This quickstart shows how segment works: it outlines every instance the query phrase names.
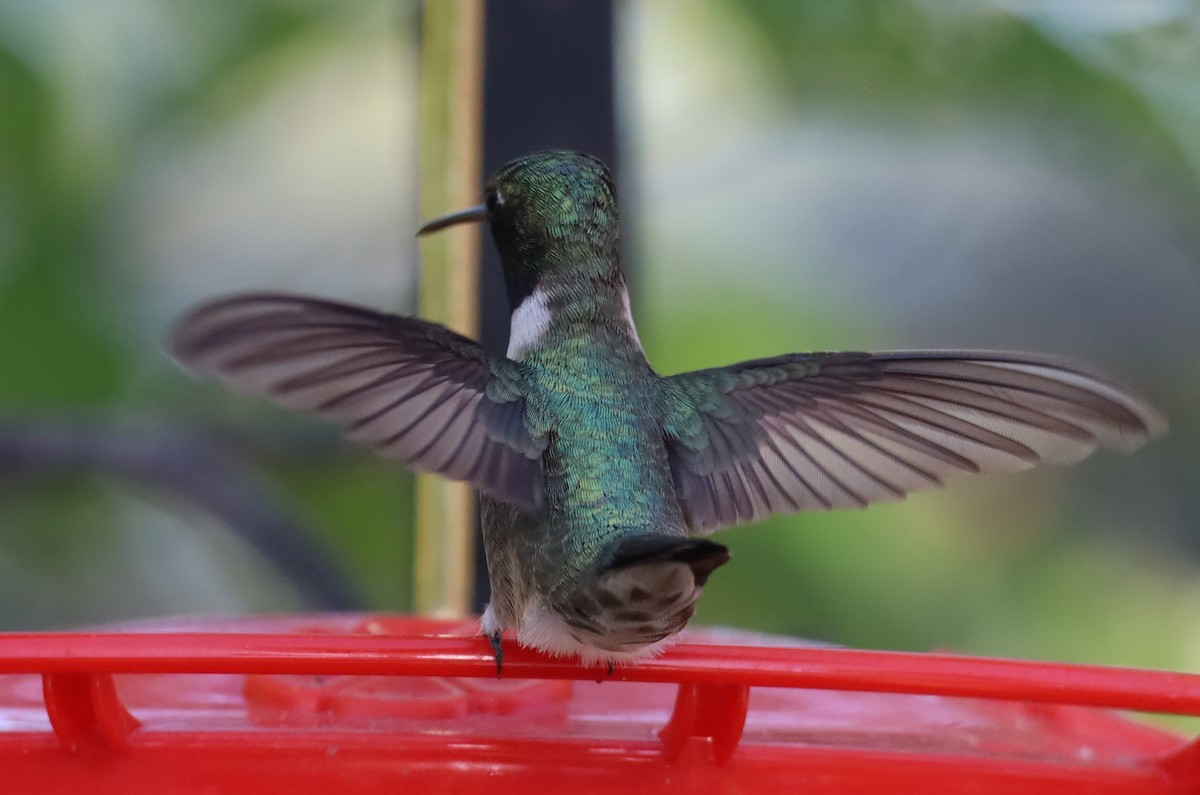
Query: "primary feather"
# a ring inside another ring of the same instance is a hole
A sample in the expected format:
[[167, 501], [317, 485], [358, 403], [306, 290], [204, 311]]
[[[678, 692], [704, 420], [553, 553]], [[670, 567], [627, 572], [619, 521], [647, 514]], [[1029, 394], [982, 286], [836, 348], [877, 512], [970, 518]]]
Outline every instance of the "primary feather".
[[242, 294], [205, 303], [180, 320], [171, 338], [171, 353], [193, 370], [215, 376], [239, 392], [266, 398], [284, 407], [330, 417], [343, 424], [349, 436], [413, 467], [470, 482], [482, 491], [532, 511], [541, 507], [541, 456], [546, 440], [532, 436], [524, 423], [524, 400], [517, 385], [521, 376], [513, 361], [489, 356], [478, 344], [437, 324], [330, 301], [282, 294]]
[[666, 424], [676, 485], [691, 530], [703, 533], [780, 512], [855, 507], [901, 498], [910, 491], [940, 486], [947, 474], [1013, 472], [1041, 463], [1065, 464], [1079, 460], [1100, 446], [1130, 451], [1165, 429], [1165, 421], [1148, 403], [1098, 373], [1069, 361], [1024, 353], [973, 351], [897, 351], [893, 352], [791, 354], [673, 376], [665, 380], [675, 411]]

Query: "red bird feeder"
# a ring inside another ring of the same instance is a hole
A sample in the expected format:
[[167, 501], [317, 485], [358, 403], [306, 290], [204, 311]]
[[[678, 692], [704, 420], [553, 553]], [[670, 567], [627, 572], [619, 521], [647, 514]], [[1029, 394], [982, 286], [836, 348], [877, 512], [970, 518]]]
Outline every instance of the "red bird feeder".
[[1200, 716], [1200, 675], [925, 654], [891, 653], [798, 645], [743, 633], [693, 631], [658, 659], [615, 669], [587, 668], [511, 646], [499, 678], [488, 643], [475, 635], [477, 623], [366, 615], [315, 615], [298, 617], [145, 623], [93, 632], [0, 636], [0, 757], [6, 791], [48, 793], [245, 793], [458, 792], [493, 795], [542, 791], [825, 793], [1188, 793], [1200, 791], [1200, 744], [1121, 716], [1116, 710]]

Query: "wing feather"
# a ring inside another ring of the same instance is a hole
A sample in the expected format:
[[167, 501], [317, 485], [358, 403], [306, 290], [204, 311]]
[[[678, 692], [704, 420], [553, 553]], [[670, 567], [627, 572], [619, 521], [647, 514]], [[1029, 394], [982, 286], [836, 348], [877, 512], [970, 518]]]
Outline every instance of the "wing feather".
[[229, 296], [204, 304], [185, 316], [172, 332], [172, 354], [194, 372], [217, 377], [237, 391], [266, 398], [287, 408], [318, 414], [339, 421], [352, 439], [373, 445], [383, 453], [416, 468], [467, 481], [491, 495], [530, 511], [540, 508], [542, 496], [541, 454], [547, 441], [526, 426], [518, 363], [488, 355], [478, 344], [434, 323], [334, 302], [292, 295], [264, 293]]
[[780, 512], [866, 506], [871, 503], [899, 499], [911, 491], [936, 487], [950, 474], [1018, 471], [1040, 463], [1071, 464], [1101, 446], [1130, 451], [1166, 430], [1166, 422], [1145, 400], [1108, 378], [1074, 362], [1030, 354], [980, 351], [900, 351], [879, 353], [794, 354], [677, 375], [665, 380], [670, 419], [664, 425], [679, 497], [692, 530], [706, 532]]

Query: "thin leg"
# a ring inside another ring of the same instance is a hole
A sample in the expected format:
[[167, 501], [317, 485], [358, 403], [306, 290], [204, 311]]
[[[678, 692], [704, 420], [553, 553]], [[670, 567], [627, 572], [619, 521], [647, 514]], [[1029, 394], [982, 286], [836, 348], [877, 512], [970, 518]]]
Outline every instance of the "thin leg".
[[487, 635], [490, 644], [493, 650], [496, 664], [497, 674], [498, 678], [502, 673], [503, 650], [501, 641], [502, 633], [500, 630]]

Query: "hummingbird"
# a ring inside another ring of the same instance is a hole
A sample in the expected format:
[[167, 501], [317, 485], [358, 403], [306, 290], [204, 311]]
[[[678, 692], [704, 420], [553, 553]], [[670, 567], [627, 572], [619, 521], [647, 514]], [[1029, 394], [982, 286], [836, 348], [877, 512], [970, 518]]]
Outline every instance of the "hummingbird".
[[784, 512], [862, 507], [941, 485], [948, 475], [1019, 471], [1040, 463], [1071, 464], [1099, 447], [1131, 451], [1167, 429], [1164, 418], [1143, 398], [1086, 365], [1043, 355], [1002, 351], [928, 350], [792, 353], [666, 376], [651, 368], [635, 328], [619, 252], [618, 206], [613, 178], [601, 160], [577, 152], [543, 151], [508, 162], [486, 181], [483, 204], [428, 222], [418, 235], [466, 222], [487, 222], [501, 261], [512, 323], [506, 355], [493, 355], [475, 341], [433, 322], [314, 297], [277, 293], [241, 293], [203, 303], [180, 320], [172, 332], [170, 350], [184, 368], [220, 379], [235, 390], [338, 421], [354, 439], [412, 467], [470, 483], [480, 492], [481, 528], [492, 592], [480, 624], [501, 666], [503, 632], [514, 631], [519, 644], [591, 664], [627, 663], [655, 655], [689, 622], [709, 575], [729, 560], [728, 548], [707, 538], [714, 531]]

